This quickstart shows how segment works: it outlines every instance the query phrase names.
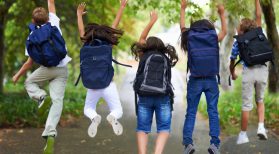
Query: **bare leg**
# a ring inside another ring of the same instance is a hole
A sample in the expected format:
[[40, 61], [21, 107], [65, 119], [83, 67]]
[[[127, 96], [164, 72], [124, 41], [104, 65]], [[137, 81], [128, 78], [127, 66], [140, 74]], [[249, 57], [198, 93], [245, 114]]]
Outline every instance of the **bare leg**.
[[137, 132], [137, 136], [138, 148], [138, 154], [146, 154], [147, 152], [147, 150], [148, 136], [149, 135], [144, 132]]
[[160, 132], [157, 137], [156, 141], [155, 152], [154, 154], [162, 154], [166, 143], [169, 136], [169, 132]]
[[263, 102], [257, 102], [257, 106], [258, 116], [259, 123], [264, 123], [264, 118], [265, 114], [264, 110], [265, 112], [265, 107]]
[[249, 115], [249, 111], [242, 111], [242, 117], [241, 130], [243, 131], [247, 131], [248, 123]]

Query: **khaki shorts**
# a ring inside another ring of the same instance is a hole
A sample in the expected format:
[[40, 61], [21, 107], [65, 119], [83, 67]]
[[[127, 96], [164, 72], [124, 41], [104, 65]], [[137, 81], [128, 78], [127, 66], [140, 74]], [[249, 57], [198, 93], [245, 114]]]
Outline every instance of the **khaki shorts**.
[[265, 90], [266, 88], [268, 76], [268, 67], [264, 65], [254, 65], [256, 66], [248, 67], [244, 68], [243, 70], [242, 77], [243, 75], [242, 84], [242, 110], [245, 111], [251, 111], [253, 108], [253, 93], [255, 89], [255, 98], [257, 103], [263, 103]]

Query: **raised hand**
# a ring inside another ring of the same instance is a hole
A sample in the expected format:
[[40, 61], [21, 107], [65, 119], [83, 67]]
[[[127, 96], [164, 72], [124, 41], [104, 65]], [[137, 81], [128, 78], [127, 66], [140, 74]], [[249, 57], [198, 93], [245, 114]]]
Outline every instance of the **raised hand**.
[[225, 10], [224, 5], [220, 4], [217, 6], [219, 17], [220, 15], [221, 23], [221, 30], [218, 35], [218, 41], [221, 42], [223, 40], [227, 33], [227, 27], [225, 14]]
[[188, 2], [188, 0], [181, 0], [181, 9], [184, 9], [185, 10], [187, 6]]
[[77, 9], [77, 15], [83, 16], [84, 15], [88, 12], [85, 11], [86, 5], [86, 4], [87, 3], [83, 2], [81, 3], [80, 3]]
[[224, 5], [220, 4], [217, 6], [218, 12], [219, 15], [223, 15], [225, 11]]
[[150, 14], [150, 21], [155, 23], [157, 21], [158, 17], [158, 15], [156, 11], [152, 11]]
[[117, 28], [122, 17], [123, 12], [125, 7], [126, 7], [128, 0], [121, 0], [120, 2], [121, 4], [119, 5], [121, 5], [118, 11], [115, 19], [112, 25], [112, 28]]
[[56, 13], [55, 0], [48, 0], [48, 11], [51, 13], [57, 14]]
[[121, 0], [121, 8], [125, 8], [127, 4], [128, 0]]

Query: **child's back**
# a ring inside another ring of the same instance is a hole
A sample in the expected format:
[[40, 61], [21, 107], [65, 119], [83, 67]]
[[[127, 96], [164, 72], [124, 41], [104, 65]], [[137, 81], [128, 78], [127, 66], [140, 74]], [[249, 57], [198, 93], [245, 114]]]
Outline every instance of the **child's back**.
[[210, 132], [209, 134], [211, 137], [209, 149], [208, 148], [209, 153], [219, 153], [219, 149], [220, 141], [219, 137], [220, 133], [219, 119], [218, 108], [217, 109], [218, 104], [219, 92], [217, 78], [217, 76], [219, 80], [219, 42], [225, 37], [226, 33], [226, 23], [224, 13], [224, 7], [221, 5], [218, 6], [218, 11], [221, 19], [222, 27], [221, 32], [217, 35], [214, 25], [210, 21], [205, 19], [194, 22], [189, 29], [185, 29], [185, 11], [187, 4], [186, 0], [181, 0], [181, 18], [180, 23], [182, 35], [181, 38], [181, 46], [184, 51], [187, 52], [188, 56], [187, 72], [190, 71], [189, 80], [187, 86], [187, 112], [185, 118], [183, 133], [183, 143], [185, 147], [184, 153], [187, 154], [195, 152], [192, 136], [195, 124], [196, 115], [200, 98], [202, 93], [204, 93], [206, 97], [208, 111]]
[[119, 38], [123, 35], [123, 31], [116, 29], [118, 25], [122, 15], [124, 9], [127, 3], [127, 0], [122, 0], [120, 9], [118, 11], [117, 16], [112, 25], [112, 27], [96, 24], [97, 23], [88, 24], [85, 29], [82, 16], [86, 13], [84, 12], [86, 5], [85, 3], [81, 3], [77, 9], [78, 23], [79, 32], [81, 40], [85, 43], [81, 50], [80, 59], [81, 77], [84, 85], [87, 89], [87, 92], [84, 109], [84, 114], [90, 119], [91, 123], [88, 129], [88, 135], [93, 138], [97, 133], [97, 129], [101, 121], [101, 117], [96, 111], [96, 107], [98, 102], [100, 98], [104, 98], [109, 107], [110, 113], [106, 118], [108, 122], [112, 125], [113, 130], [116, 135], [121, 135], [123, 131], [123, 128], [118, 119], [122, 118], [123, 112], [117, 89], [115, 83], [113, 82], [114, 70], [112, 64], [112, 49], [113, 45], [117, 45], [119, 42]]
[[[47, 143], [45, 149], [44, 147], [44, 152], [49, 153], [53, 153], [54, 139], [57, 135], [56, 127], [60, 119], [63, 107], [63, 101], [64, 95], [68, 74], [67, 64], [71, 59], [67, 54], [65, 43], [61, 33], [60, 24], [60, 19], [56, 15], [56, 11], [55, 7], [54, 0], [48, 0], [49, 14], [45, 9], [40, 7], [35, 9], [32, 14], [32, 23], [30, 27], [31, 32], [27, 40], [27, 46], [25, 53], [29, 58], [17, 74], [13, 77], [13, 81], [16, 82], [18, 81], [19, 77], [26, 73], [26, 71], [32, 67], [33, 61], [41, 65], [38, 69], [37, 69], [26, 79], [25, 83], [25, 87], [29, 96], [33, 99], [38, 102], [38, 111], [39, 115], [43, 115], [50, 103], [52, 103], [45, 126], [45, 129], [41, 136], [46, 139], [47, 139]], [[46, 83], [50, 84], [49, 85], [49, 97], [46, 91], [40, 88]]]
[[[241, 128], [241, 132], [240, 132], [237, 140], [237, 144], [241, 144], [249, 142], [249, 140], [246, 132], [248, 125], [249, 113], [253, 108], [253, 93], [255, 90], [255, 100], [257, 105], [258, 115], [258, 121], [259, 119], [257, 134], [261, 140], [267, 140], [267, 134], [266, 130], [264, 126], [264, 114], [265, 110], [264, 101], [264, 95], [267, 84], [268, 73], [268, 68], [266, 62], [272, 60], [272, 50], [268, 42], [261, 29], [261, 9], [259, 0], [255, 0], [256, 12], [256, 20], [246, 19], [248, 18], [242, 19], [238, 28], [238, 34], [237, 41], [234, 42], [233, 47], [231, 53], [231, 60], [230, 69], [233, 81], [237, 79], [237, 76], [235, 72], [235, 67], [239, 62], [243, 64], [242, 81], [242, 105]], [[240, 61], [235, 64], [235, 61], [239, 55], [240, 56]]]

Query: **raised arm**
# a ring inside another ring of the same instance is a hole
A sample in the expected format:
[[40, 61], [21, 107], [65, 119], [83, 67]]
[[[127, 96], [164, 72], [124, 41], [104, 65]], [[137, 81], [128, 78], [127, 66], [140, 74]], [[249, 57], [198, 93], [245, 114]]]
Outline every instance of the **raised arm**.
[[157, 15], [156, 11], [152, 11], [150, 14], [150, 21], [143, 31], [140, 37], [139, 42], [139, 43], [144, 44], [146, 41], [146, 39], [151, 29], [156, 22], [158, 18], [158, 13]]
[[116, 17], [112, 25], [112, 28], [116, 29], [118, 26], [122, 16], [124, 10], [128, 1], [129, 0], [121, 0], [121, 5], [119, 9]]
[[259, 0], [255, 0], [256, 12], [255, 11], [256, 15], [256, 20], [257, 26], [261, 27], [262, 26], [262, 22], [261, 19], [262, 13], [260, 4]]
[[79, 5], [77, 9], [77, 16], [78, 28], [80, 37], [83, 37], [85, 33], [84, 25], [83, 20], [83, 15], [87, 14], [86, 13], [85, 11], [86, 3], [84, 2], [80, 4]]
[[53, 13], [56, 14], [55, 1], [56, 0], [48, 0], [48, 7], [49, 13]]
[[223, 40], [227, 33], [227, 27], [226, 23], [225, 10], [223, 5], [218, 5], [218, 13], [220, 17], [221, 21], [221, 30], [218, 35], [218, 40], [219, 42]]
[[32, 66], [33, 64], [33, 60], [29, 57], [27, 61], [26, 61], [18, 72], [14, 75], [12, 79], [14, 83], [15, 84], [16, 84], [20, 77], [26, 73], [28, 69], [29, 70]]
[[181, 0], [181, 4], [180, 17], [180, 24], [181, 32], [184, 32], [186, 30], [185, 25], [185, 10], [187, 6], [187, 0]]

